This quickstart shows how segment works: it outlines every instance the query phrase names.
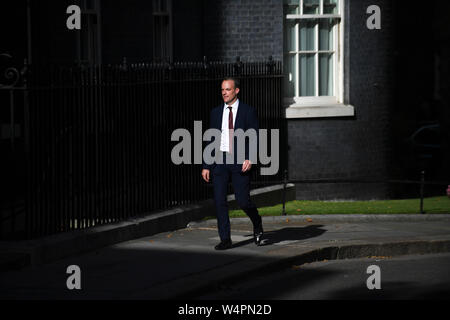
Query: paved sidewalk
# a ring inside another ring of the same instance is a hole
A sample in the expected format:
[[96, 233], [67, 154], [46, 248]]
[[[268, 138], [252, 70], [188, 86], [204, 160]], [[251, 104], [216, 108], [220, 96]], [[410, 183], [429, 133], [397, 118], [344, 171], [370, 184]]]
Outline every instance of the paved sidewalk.
[[[279, 268], [313, 261], [378, 256], [390, 256], [444, 252], [450, 252], [450, 215], [393, 215], [385, 216], [344, 215], [340, 216], [304, 216], [264, 217], [265, 243], [260, 247], [253, 245], [252, 228], [248, 218], [232, 219], [232, 231], [233, 249], [221, 252], [215, 251], [214, 247], [219, 241], [215, 220], [198, 223], [190, 223], [187, 228], [132, 240], [113, 245], [84, 254], [41, 265], [29, 267], [14, 271], [5, 271], [0, 274], [0, 299], [158, 299], [193, 298], [230, 281], [237, 281], [254, 273], [275, 272]], [[70, 275], [65, 272], [69, 265], [78, 265], [81, 270], [81, 290], [68, 290], [65, 283]]]

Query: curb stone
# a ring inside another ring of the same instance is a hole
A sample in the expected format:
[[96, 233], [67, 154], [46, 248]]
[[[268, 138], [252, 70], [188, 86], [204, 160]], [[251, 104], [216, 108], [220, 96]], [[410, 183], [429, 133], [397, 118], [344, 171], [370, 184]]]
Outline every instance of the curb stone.
[[[291, 215], [269, 216], [262, 216], [264, 222], [282, 222], [287, 220], [289, 221], [302, 222], [300, 221], [309, 222], [362, 222], [385, 221], [407, 221], [411, 222], [418, 221], [446, 221], [450, 222], [450, 214], [330, 214], [328, 215]], [[192, 221], [187, 224], [187, 227], [216, 226], [217, 222], [215, 218], [202, 221]], [[244, 217], [230, 219], [231, 224], [246, 223], [248, 222], [248, 218]]]

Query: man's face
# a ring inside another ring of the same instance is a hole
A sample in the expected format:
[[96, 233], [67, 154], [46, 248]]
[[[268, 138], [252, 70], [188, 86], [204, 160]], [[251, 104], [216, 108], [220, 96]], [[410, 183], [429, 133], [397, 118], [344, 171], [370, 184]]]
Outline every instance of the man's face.
[[226, 80], [222, 82], [222, 96], [225, 103], [226, 104], [232, 104], [236, 101], [237, 97], [237, 95], [239, 92], [239, 88], [235, 88], [235, 86], [234, 81], [230, 80]]

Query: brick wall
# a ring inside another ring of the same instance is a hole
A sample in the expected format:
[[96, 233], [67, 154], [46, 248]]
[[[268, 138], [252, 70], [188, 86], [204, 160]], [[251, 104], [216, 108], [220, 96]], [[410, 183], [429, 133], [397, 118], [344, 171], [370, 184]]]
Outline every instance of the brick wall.
[[212, 60], [234, 61], [236, 56], [240, 56], [242, 61], [249, 61], [266, 60], [271, 54], [277, 61], [282, 59], [283, 24], [282, 15], [283, 6], [281, 0], [237, 0], [233, 1], [217, 0], [217, 1], [204, 1], [204, 53]]

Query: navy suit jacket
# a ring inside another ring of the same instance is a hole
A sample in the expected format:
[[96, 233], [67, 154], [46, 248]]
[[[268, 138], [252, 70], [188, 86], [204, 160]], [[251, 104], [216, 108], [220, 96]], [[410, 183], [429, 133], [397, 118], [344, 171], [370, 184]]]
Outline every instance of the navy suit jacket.
[[[246, 104], [239, 100], [238, 109], [234, 125], [234, 130], [241, 129], [245, 132], [249, 129], [256, 129], [257, 138], [260, 138], [258, 133], [259, 127], [258, 120], [256, 110], [255, 108]], [[222, 128], [222, 123], [224, 108], [224, 104], [222, 104], [212, 109], [210, 116], [210, 128], [218, 129], [220, 132]], [[248, 160], [249, 158], [249, 142], [246, 138], [245, 145], [245, 159]], [[233, 145], [234, 147], [235, 162], [236, 164], [237, 144], [237, 139], [235, 136]], [[203, 162], [203, 169], [208, 169], [210, 170], [216, 165], [214, 164], [209, 165]], [[211, 144], [214, 140], [210, 142]]]

